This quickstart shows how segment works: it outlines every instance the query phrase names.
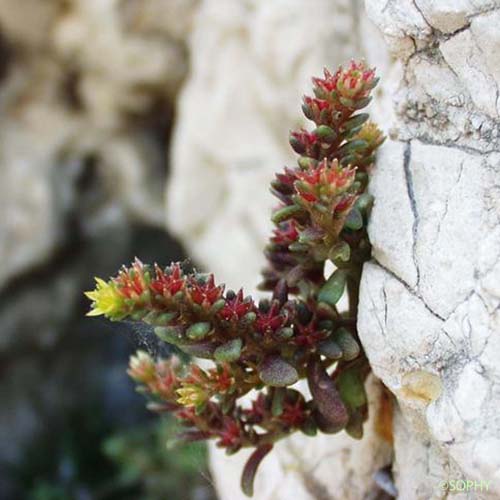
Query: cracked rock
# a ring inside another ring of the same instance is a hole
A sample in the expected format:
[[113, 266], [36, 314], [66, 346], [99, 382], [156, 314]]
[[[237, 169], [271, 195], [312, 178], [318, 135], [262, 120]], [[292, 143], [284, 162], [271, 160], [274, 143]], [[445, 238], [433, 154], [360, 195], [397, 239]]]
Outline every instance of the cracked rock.
[[[449, 493], [440, 486], [443, 481], [462, 480], [489, 482], [488, 489], [457, 493], [454, 498], [497, 498], [500, 494], [500, 420], [496, 414], [500, 399], [499, 341], [500, 315], [500, 216], [498, 118], [498, 17], [500, 10], [499, 2], [444, 2], [416, 0], [415, 5], [431, 28], [426, 45], [408, 58], [400, 54], [401, 74], [393, 73], [397, 111], [392, 127], [399, 132], [384, 147], [373, 175], [372, 188], [376, 201], [369, 229], [375, 260], [365, 265], [361, 289], [359, 333], [374, 372], [393, 393], [398, 403], [394, 419], [394, 474], [400, 499], [444, 498]], [[384, 32], [390, 24], [394, 36], [385, 38], [393, 52], [404, 42], [408, 27], [400, 18], [407, 2], [394, 0], [382, 14], [383, 2], [367, 0], [368, 12]], [[444, 119], [438, 127], [433, 121], [437, 115], [426, 111], [430, 105]]]

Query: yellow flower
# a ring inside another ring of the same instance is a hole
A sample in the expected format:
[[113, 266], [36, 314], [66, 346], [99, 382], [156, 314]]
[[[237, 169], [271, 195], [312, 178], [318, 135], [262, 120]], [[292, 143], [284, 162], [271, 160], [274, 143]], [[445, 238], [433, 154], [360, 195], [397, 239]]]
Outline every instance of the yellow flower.
[[124, 303], [123, 298], [118, 291], [114, 282], [106, 282], [99, 278], [95, 278], [97, 285], [94, 291], [85, 292], [86, 296], [93, 301], [91, 310], [86, 314], [89, 316], [93, 316], [104, 315], [110, 318], [118, 318], [123, 315], [123, 309]]
[[201, 388], [197, 386], [192, 384], [188, 384], [181, 388], [176, 391], [179, 397], [176, 402], [184, 406], [189, 407], [197, 406], [205, 402], [209, 398], [205, 391]]

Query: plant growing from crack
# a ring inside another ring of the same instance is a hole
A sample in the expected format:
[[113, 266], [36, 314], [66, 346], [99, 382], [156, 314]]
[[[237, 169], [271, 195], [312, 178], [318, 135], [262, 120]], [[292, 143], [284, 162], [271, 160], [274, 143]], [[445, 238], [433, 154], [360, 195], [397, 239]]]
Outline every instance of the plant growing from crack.
[[[271, 216], [276, 227], [265, 250], [267, 262], [260, 288], [272, 292], [271, 298], [256, 302], [241, 290], [235, 292], [215, 283], [213, 275], [185, 272], [181, 264], [175, 263], [166, 268], [144, 265], [138, 260], [107, 282], [97, 279], [96, 289], [86, 295], [93, 301], [90, 315], [105, 315], [108, 319], [141, 321], [154, 326], [156, 336], [193, 357], [212, 360], [212, 367], [204, 369], [194, 363], [183, 366], [177, 358], [155, 359], [141, 350], [131, 358], [129, 373], [150, 400], [149, 407], [153, 411], [174, 413], [186, 429], [180, 436], [188, 442], [213, 438], [229, 455], [243, 448], [255, 448], [244, 468], [241, 480], [242, 490], [251, 497], [255, 474], [260, 463], [277, 441], [297, 431], [313, 436], [318, 432], [335, 433], [344, 430], [355, 438], [361, 438], [368, 409], [364, 381], [370, 369], [359, 342], [356, 326], [359, 285], [363, 263], [370, 258], [371, 249], [366, 229], [372, 198], [366, 191], [376, 149], [383, 143], [383, 135], [367, 114], [358, 112], [370, 102], [370, 94], [377, 82], [374, 71], [362, 63], [351, 62], [347, 68], [340, 67], [333, 75], [325, 69], [324, 78], [313, 78], [314, 97], [305, 96], [302, 107], [305, 116], [316, 124], [313, 131], [299, 130], [291, 133], [290, 144], [298, 155], [297, 166], [278, 173], [270, 188], [280, 203]], [[307, 379], [311, 398], [291, 386], [301, 379]], [[330, 260], [336, 269], [325, 279], [325, 264]], [[337, 303], [345, 295], [349, 304], [345, 311]], [[254, 396], [250, 404], [241, 403], [242, 396]]]

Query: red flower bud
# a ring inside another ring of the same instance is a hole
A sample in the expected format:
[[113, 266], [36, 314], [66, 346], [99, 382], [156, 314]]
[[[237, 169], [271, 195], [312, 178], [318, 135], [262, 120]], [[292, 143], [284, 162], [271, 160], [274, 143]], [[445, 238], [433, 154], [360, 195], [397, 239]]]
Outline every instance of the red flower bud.
[[150, 285], [155, 294], [162, 295], [166, 297], [169, 297], [174, 295], [181, 290], [182, 290], [185, 284], [185, 280], [179, 263], [171, 265], [166, 271], [162, 270], [158, 265], [155, 265], [155, 278], [152, 280]]
[[223, 308], [218, 313], [220, 317], [227, 321], [234, 320], [238, 320], [242, 318], [247, 313], [254, 310], [255, 306], [251, 298], [244, 298], [243, 291], [244, 290], [240, 289], [237, 294], [228, 294], [226, 297], [226, 302]]
[[193, 302], [203, 307], [208, 308], [218, 300], [222, 295], [224, 289], [224, 285], [218, 286], [215, 285], [214, 276], [212, 273], [206, 280], [202, 280], [196, 277], [189, 277], [188, 282], [188, 292]]
[[216, 432], [220, 439], [217, 444], [218, 446], [223, 447], [231, 448], [239, 445], [241, 440], [241, 436], [242, 432], [240, 426], [237, 421], [227, 416], [225, 416], [223, 420], [223, 426], [222, 430]]

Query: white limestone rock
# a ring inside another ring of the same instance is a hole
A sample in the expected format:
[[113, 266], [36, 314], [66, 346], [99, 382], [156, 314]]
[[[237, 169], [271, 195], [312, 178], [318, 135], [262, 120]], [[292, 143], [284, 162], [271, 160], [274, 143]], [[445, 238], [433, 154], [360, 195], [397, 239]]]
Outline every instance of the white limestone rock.
[[[412, 54], [401, 55], [402, 75], [398, 77], [393, 141], [384, 146], [371, 182], [376, 201], [369, 229], [375, 260], [365, 266], [362, 279], [359, 326], [361, 339], [375, 373], [394, 394], [398, 403], [394, 424], [394, 470], [400, 499], [445, 498], [442, 481], [461, 480], [490, 482], [487, 489], [459, 493], [456, 498], [497, 498], [500, 494], [500, 421], [496, 412], [500, 396], [499, 359], [500, 295], [498, 284], [500, 264], [500, 194], [497, 181], [500, 171], [498, 133], [498, 66], [495, 48], [498, 40], [496, 27], [500, 6], [495, 2], [444, 2], [416, 0], [415, 4], [433, 29], [428, 36], [427, 44]], [[382, 16], [382, 2], [367, 0], [368, 10], [382, 30], [392, 23], [394, 32], [407, 29], [399, 17], [406, 7], [406, 2], [394, 0]], [[394, 52], [404, 41], [404, 34], [386, 38]], [[412, 226], [412, 249], [408, 250], [408, 232]], [[401, 237], [399, 256], [394, 250], [397, 237]], [[387, 223], [388, 218], [397, 221], [397, 230]], [[410, 202], [398, 200], [406, 192]]]
[[67, 213], [78, 210], [76, 181], [86, 167], [87, 159], [92, 158], [98, 178], [96, 198], [103, 197], [85, 216], [81, 226], [90, 231], [110, 218], [138, 218], [161, 227], [164, 223], [162, 186], [158, 179], [165, 175], [166, 138], [157, 144], [142, 124], [154, 113], [168, 113], [168, 106], [159, 107], [159, 103], [173, 101], [187, 70], [185, 41], [190, 29], [192, 15], [197, 5], [197, 0], [130, 0], [126, 2], [115, 0], [72, 0], [67, 2], [26, 0], [0, 0], [2, 79], [0, 83], [0, 108], [2, 116], [0, 128], [0, 256], [3, 265], [0, 271], [0, 287], [20, 273], [49, 260], [57, 248], [65, 243], [65, 222]]

